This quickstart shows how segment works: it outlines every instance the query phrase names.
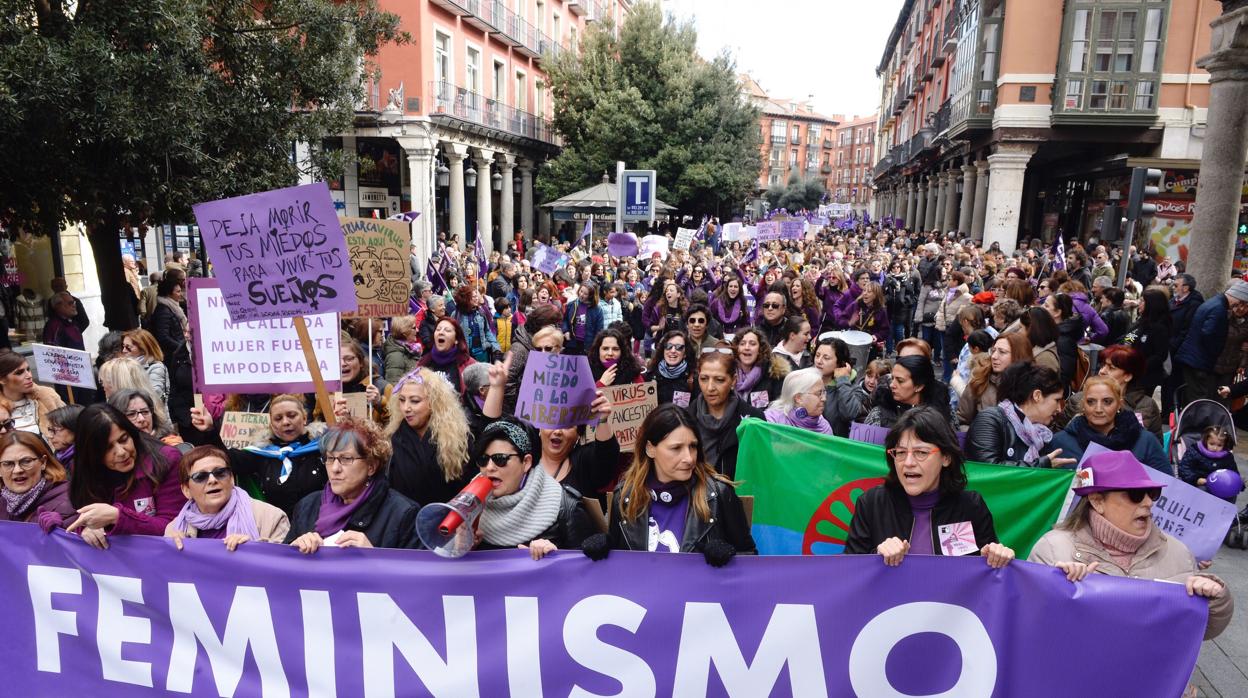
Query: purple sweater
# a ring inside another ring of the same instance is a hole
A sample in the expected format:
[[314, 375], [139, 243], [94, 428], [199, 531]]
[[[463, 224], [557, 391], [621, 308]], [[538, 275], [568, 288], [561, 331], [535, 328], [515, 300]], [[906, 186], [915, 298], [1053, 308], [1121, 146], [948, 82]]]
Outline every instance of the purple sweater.
[[[147, 477], [137, 477], [133, 490], [123, 495], [120, 491], [115, 492], [112, 504], [118, 508], [120, 513], [117, 523], [108, 531], [109, 535], [133, 534], [163, 536], [166, 527], [180, 512], [186, 501], [181, 489], [178, 475], [180, 454], [174, 447], [162, 447], [161, 453], [169, 464], [165, 477], [155, 488]], [[140, 464], [144, 472], [150, 472], [151, 461]]]

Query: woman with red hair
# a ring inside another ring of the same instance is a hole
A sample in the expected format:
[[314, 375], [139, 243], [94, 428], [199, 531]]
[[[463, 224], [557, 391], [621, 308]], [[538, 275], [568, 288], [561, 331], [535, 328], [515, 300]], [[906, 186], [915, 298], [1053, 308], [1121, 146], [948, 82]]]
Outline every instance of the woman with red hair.
[[1145, 378], [1148, 368], [1148, 362], [1143, 352], [1132, 346], [1118, 344], [1107, 347], [1101, 351], [1099, 357], [1100, 362], [1099, 375], [1111, 377], [1120, 384], [1124, 393], [1124, 407], [1136, 413], [1146, 429], [1153, 433], [1161, 443], [1163, 421], [1158, 405], [1147, 388]]
[[418, 366], [427, 368], [445, 377], [462, 397], [465, 388], [462, 376], [464, 368], [476, 362], [469, 352], [465, 335], [462, 328], [456, 320], [448, 316], [438, 320], [434, 328], [431, 347], [419, 362]]

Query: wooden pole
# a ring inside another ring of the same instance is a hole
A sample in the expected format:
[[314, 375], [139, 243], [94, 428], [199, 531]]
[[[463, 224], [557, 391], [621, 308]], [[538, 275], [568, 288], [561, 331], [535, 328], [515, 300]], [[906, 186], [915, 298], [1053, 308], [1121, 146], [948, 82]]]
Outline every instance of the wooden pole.
[[305, 319], [301, 314], [293, 318], [293, 323], [298, 335], [305, 359], [315, 385], [315, 391], [318, 404], [327, 424], [331, 426], [336, 425], [336, 419], [333, 408], [314, 350]]
[[68, 404], [72, 405], [76, 404], [72, 387], [74, 386], [66, 385], [67, 394], [68, 400]]

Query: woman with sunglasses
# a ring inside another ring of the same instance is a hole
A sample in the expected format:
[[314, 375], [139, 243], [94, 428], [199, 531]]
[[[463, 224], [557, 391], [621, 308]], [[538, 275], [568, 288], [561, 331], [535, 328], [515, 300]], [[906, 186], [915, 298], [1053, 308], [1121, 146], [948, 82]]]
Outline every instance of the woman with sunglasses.
[[44, 434], [48, 427], [47, 416], [49, 412], [65, 404], [53, 389], [36, 384], [27, 361], [23, 356], [11, 351], [0, 351], [0, 395], [11, 403], [10, 416], [15, 422], [15, 428], [37, 434]]
[[711, 325], [713, 316], [705, 304], [698, 303], [690, 306], [685, 315], [684, 319], [686, 330], [686, 335], [690, 346], [688, 356], [697, 356], [703, 347], [714, 346], [722, 340], [713, 334]]
[[688, 337], [681, 331], [670, 331], [663, 336], [657, 346], [658, 350], [650, 360], [646, 373], [656, 383], [659, 405], [671, 402], [688, 407], [692, 394], [692, 375]]
[[188, 498], [180, 513], [166, 527], [164, 536], [173, 539], [176, 547], [181, 551], [185, 537], [223, 540], [227, 550], [233, 551], [240, 545], [251, 540], [282, 544], [291, 528], [286, 514], [273, 505], [251, 498], [242, 487], [238, 487], [224, 451], [213, 446], [199, 446], [184, 454], [178, 468], [182, 493]]
[[907, 554], [956, 556], [981, 554], [991, 568], [1001, 568], [1015, 558], [1015, 551], [999, 543], [991, 512], [978, 492], [968, 490], [963, 455], [948, 419], [932, 407], [918, 407], [903, 414], [890, 429], [885, 439], [885, 451], [889, 469], [884, 483], [865, 492], [857, 501], [844, 552], [851, 554], [879, 554], [889, 566], [899, 566]]
[[1128, 451], [1108, 451], [1092, 455], [1082, 464], [1074, 492], [1083, 498], [1057, 527], [1043, 536], [1032, 549], [1027, 560], [1058, 567], [1075, 583], [1091, 573], [1183, 583], [1188, 593], [1208, 599], [1208, 620], [1204, 640], [1216, 637], [1228, 626], [1233, 610], [1233, 599], [1223, 580], [1214, 575], [1199, 571], [1197, 562], [1187, 546], [1159, 530], [1153, 520], [1151, 509], [1161, 496], [1164, 485], [1152, 480], [1145, 466]]
[[528, 549], [533, 559], [538, 560], [555, 549], [579, 549], [585, 538], [594, 533], [595, 529], [583, 507], [580, 493], [556, 481], [541, 467], [534, 467], [532, 441], [529, 430], [519, 422], [510, 418], [503, 418], [486, 426], [473, 448], [473, 461], [479, 469], [480, 475], [491, 482], [491, 490], [478, 520], [478, 549]]
[[78, 514], [69, 499], [68, 473], [42, 439], [30, 433], [8, 429], [0, 437], [0, 480], [3, 484], [0, 493], [4, 505], [0, 507], [0, 521], [33, 522], [44, 512], [56, 514], [64, 521], [72, 522]]
[[319, 442], [329, 481], [322, 490], [308, 494], [295, 507], [287, 542], [304, 554], [313, 554], [323, 546], [352, 547], [419, 548], [415, 532], [415, 519], [419, 505], [390, 487], [386, 471], [392, 455], [390, 442], [375, 424], [349, 417], [329, 428]]

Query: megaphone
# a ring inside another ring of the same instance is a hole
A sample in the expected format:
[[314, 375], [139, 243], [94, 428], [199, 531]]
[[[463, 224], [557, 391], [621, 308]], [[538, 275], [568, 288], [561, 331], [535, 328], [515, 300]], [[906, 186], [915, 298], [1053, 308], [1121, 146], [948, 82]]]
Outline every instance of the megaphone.
[[477, 476], [449, 502], [429, 504], [420, 509], [416, 522], [416, 532], [425, 546], [440, 556], [450, 558], [459, 558], [473, 548], [475, 522], [484, 507], [485, 500], [492, 488], [492, 483], [487, 477]]

